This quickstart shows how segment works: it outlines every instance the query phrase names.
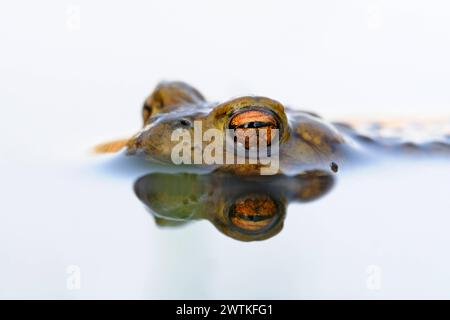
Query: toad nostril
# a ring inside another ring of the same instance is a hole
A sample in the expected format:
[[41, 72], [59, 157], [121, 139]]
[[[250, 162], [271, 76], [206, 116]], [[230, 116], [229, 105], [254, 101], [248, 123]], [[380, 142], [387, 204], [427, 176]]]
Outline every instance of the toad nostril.
[[181, 125], [185, 127], [191, 127], [192, 125], [191, 121], [187, 119], [181, 119], [180, 122]]

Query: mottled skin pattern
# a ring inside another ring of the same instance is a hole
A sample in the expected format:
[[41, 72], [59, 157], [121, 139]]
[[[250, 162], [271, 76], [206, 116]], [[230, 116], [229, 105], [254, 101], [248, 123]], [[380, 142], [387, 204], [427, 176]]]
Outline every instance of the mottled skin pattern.
[[[167, 164], [172, 164], [171, 151], [178, 142], [171, 141], [171, 133], [178, 128], [188, 129], [194, 136], [193, 121], [201, 121], [203, 131], [213, 127], [222, 131], [228, 128], [238, 128], [251, 123], [263, 123], [265, 127], [276, 128], [280, 130], [280, 171], [274, 176], [260, 176], [259, 165], [240, 164], [226, 165], [206, 165], [208, 174], [174, 174], [152, 173], [138, 179], [134, 185], [136, 195], [154, 214], [156, 223], [161, 226], [176, 226], [194, 220], [206, 219], [227, 236], [244, 241], [263, 240], [275, 236], [282, 228], [288, 203], [294, 201], [304, 202], [316, 199], [327, 193], [333, 185], [333, 174], [350, 162], [383, 154], [443, 155], [448, 158], [450, 152], [448, 131], [442, 131], [441, 138], [422, 143], [416, 143], [397, 137], [387, 137], [380, 133], [387, 127], [384, 123], [369, 122], [366, 128], [345, 123], [327, 123], [313, 113], [288, 109], [278, 102], [269, 98], [248, 96], [234, 99], [220, 104], [207, 102], [197, 90], [182, 82], [167, 82], [159, 84], [143, 105], [143, 128], [130, 139], [103, 144], [97, 147], [98, 152], [115, 152], [125, 147], [127, 155], [138, 155]], [[193, 145], [193, 150], [199, 146]]]
[[[207, 102], [197, 90], [182, 82], [165, 82], [158, 85], [151, 95], [146, 99], [143, 109], [143, 128], [133, 137], [126, 142], [127, 155], [143, 154], [150, 159], [171, 165], [171, 151], [178, 141], [171, 141], [171, 133], [178, 128], [190, 130], [193, 138], [194, 134], [193, 121], [201, 121], [203, 131], [212, 128], [224, 130], [230, 127], [230, 121], [235, 114], [250, 111], [255, 109], [273, 115], [280, 133], [280, 168], [279, 173], [295, 173], [307, 170], [331, 170], [332, 164], [340, 162], [345, 158], [346, 148], [345, 139], [334, 126], [325, 122], [318, 116], [308, 112], [295, 111], [284, 107], [281, 103], [268, 98], [251, 96], [241, 97], [219, 104]], [[211, 170], [231, 171], [236, 174], [259, 174], [260, 165], [240, 164], [225, 165], [208, 165]], [[124, 142], [103, 144], [96, 149], [99, 151], [116, 151]], [[210, 142], [203, 142], [203, 148]], [[333, 172], [338, 167], [333, 164]], [[193, 149], [200, 146], [193, 145]]]
[[[415, 155], [444, 154], [447, 158], [450, 153], [449, 134], [443, 131], [442, 139], [419, 143], [377, 136], [377, 131], [384, 126], [371, 123], [371, 133], [363, 133], [347, 123], [327, 123], [317, 115], [310, 112], [293, 110], [285, 107], [279, 102], [265, 97], [247, 96], [238, 98], [222, 103], [207, 102], [200, 92], [183, 82], [164, 82], [159, 84], [145, 102], [143, 108], [143, 128], [130, 139], [103, 144], [97, 147], [98, 152], [115, 152], [126, 146], [128, 156], [140, 154], [154, 161], [171, 164], [171, 151], [178, 141], [171, 141], [171, 133], [178, 128], [188, 129], [194, 137], [193, 121], [201, 121], [203, 132], [212, 127], [222, 131], [232, 126], [235, 114], [243, 114], [240, 121], [245, 123], [247, 114], [248, 122], [254, 122], [253, 113], [264, 112], [265, 115], [259, 117], [266, 119], [269, 113], [280, 132], [280, 169], [277, 173], [295, 174], [310, 170], [322, 170], [336, 172], [338, 168], [354, 160], [359, 160], [368, 155], [411, 153]], [[241, 164], [221, 165], [204, 165], [211, 171], [225, 171], [240, 175], [260, 174], [260, 165]], [[192, 144], [192, 150], [200, 147], [204, 148], [210, 142], [203, 142], [202, 146]]]
[[314, 171], [295, 176], [276, 175], [272, 176], [238, 176], [227, 173], [215, 173], [206, 175], [190, 174], [175, 174], [153, 173], [140, 178], [136, 181], [134, 186], [136, 195], [147, 207], [155, 217], [156, 224], [163, 227], [178, 226], [196, 220], [208, 220], [221, 232], [232, 238], [243, 241], [265, 240], [274, 236], [281, 231], [285, 217], [287, 205], [291, 202], [306, 202], [315, 200], [323, 196], [333, 187], [334, 177], [324, 172]]

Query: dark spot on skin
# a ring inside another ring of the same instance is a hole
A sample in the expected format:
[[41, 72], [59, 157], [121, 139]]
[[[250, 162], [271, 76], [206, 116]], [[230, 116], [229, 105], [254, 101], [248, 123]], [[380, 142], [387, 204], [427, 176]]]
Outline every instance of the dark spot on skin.
[[316, 113], [308, 111], [302, 110], [301, 111], [301, 112], [317, 118], [322, 119], [322, 117]]
[[403, 150], [410, 152], [418, 151], [420, 150], [420, 146], [412, 142], [407, 142], [405, 143], [401, 143], [400, 146]]
[[338, 165], [334, 162], [333, 161], [330, 165], [331, 170], [335, 173], [338, 172]]
[[377, 143], [373, 138], [359, 134], [356, 134], [354, 137], [364, 143], [376, 144]]
[[186, 119], [181, 119], [180, 122], [181, 125], [185, 127], [190, 127], [192, 126], [192, 122], [190, 120]]
[[342, 129], [349, 130], [354, 130], [354, 128], [350, 125], [346, 123], [339, 122], [335, 122], [332, 124], [337, 127]]
[[143, 108], [149, 112], [151, 115], [152, 110], [150, 106], [146, 104], [144, 104]]
[[144, 103], [143, 108], [143, 113], [144, 123], [148, 121], [147, 120], [151, 117], [152, 113], [152, 107], [150, 106], [146, 103]]
[[434, 152], [438, 153], [442, 152], [443, 153], [448, 153], [450, 150], [450, 146], [448, 143], [437, 141], [439, 142], [433, 142], [425, 144], [423, 146], [425, 152], [429, 150], [430, 152]]

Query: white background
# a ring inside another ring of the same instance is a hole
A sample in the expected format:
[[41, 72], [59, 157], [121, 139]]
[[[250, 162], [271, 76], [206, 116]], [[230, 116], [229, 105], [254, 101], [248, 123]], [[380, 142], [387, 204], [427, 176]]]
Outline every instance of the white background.
[[[141, 126], [140, 109], [144, 99], [159, 80], [181, 80], [194, 84], [208, 99], [220, 101], [244, 94], [265, 95], [292, 106], [317, 112], [329, 118], [403, 116], [448, 116], [450, 108], [450, 6], [448, 1], [391, 0], [351, 1], [236, 1], [2, 1], [0, 5], [0, 139], [1, 143], [0, 262], [0, 297], [19, 297], [100, 298], [105, 297], [160, 298], [182, 297], [207, 298], [335, 298], [449, 297], [448, 220], [448, 165], [427, 167], [423, 170], [404, 169], [403, 174], [384, 167], [381, 172], [358, 173], [325, 199], [305, 206], [292, 206], [283, 232], [274, 239], [256, 244], [242, 244], [221, 235], [206, 221], [178, 230], [159, 230], [131, 192], [133, 175], [122, 174], [120, 179], [101, 173], [102, 164], [88, 153], [89, 147], [100, 141], [133, 133]], [[66, 268], [72, 264], [80, 266], [83, 277], [81, 290], [70, 291], [66, 287]], [[367, 288], [367, 267], [377, 265], [383, 270], [383, 288], [374, 291]]]
[[2, 136], [20, 136], [25, 129], [33, 132], [35, 138], [49, 139], [56, 134], [64, 134], [70, 143], [84, 145], [91, 139], [104, 138], [133, 132], [140, 124], [140, 105], [159, 80], [184, 80], [196, 86], [208, 99], [220, 101], [244, 94], [265, 95], [298, 108], [309, 109], [327, 116], [342, 118], [348, 115], [448, 115], [450, 106], [450, 18], [448, 1], [264, 1], [170, 1], [2, 1], [0, 8], [0, 74], [2, 120]]

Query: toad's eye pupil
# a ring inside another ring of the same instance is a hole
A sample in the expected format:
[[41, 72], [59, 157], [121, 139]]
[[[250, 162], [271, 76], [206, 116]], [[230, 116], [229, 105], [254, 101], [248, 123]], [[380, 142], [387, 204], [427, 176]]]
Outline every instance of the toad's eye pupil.
[[248, 149], [258, 144], [257, 140], [261, 141], [266, 140], [268, 146], [271, 145], [273, 136], [272, 129], [279, 129], [279, 123], [275, 115], [271, 112], [267, 110], [255, 109], [240, 111], [232, 117], [227, 128], [235, 130], [235, 141], [243, 145]]
[[269, 112], [267, 112], [260, 110], [249, 110], [247, 111], [241, 112], [233, 116], [229, 124], [229, 129], [235, 129], [239, 128], [243, 129], [258, 128], [278, 128], [278, 123], [274, 115]]
[[244, 123], [243, 128], [262, 128], [271, 126], [271, 123], [264, 122], [262, 121], [256, 121], [252, 122]]

